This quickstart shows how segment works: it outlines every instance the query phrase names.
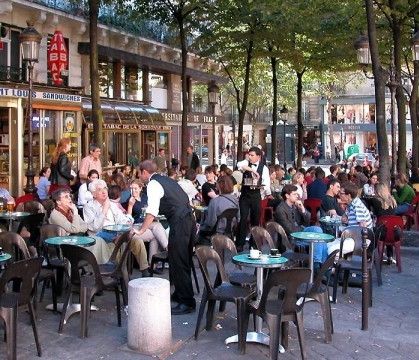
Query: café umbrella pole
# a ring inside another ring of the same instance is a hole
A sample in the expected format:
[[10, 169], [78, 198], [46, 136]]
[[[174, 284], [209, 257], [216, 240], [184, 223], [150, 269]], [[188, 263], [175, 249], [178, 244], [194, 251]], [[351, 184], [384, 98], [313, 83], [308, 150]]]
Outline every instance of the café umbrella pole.
[[369, 277], [368, 264], [367, 253], [368, 243], [367, 245], [368, 231], [365, 227], [362, 230], [362, 330], [368, 330], [368, 312], [370, 300], [370, 290], [369, 292], [370, 287], [369, 282], [372, 280]]

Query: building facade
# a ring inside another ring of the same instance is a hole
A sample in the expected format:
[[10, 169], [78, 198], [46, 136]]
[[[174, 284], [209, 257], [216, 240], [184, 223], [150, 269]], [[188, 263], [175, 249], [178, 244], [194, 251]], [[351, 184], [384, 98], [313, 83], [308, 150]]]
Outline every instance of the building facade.
[[[24, 0], [3, 0], [0, 4], [1, 39], [0, 44], [0, 186], [8, 188], [13, 195], [21, 195], [25, 182], [25, 175], [29, 145], [33, 148], [35, 172], [45, 166], [49, 166], [52, 153], [60, 137], [72, 137], [72, 148], [70, 155], [74, 170], [77, 170], [79, 159], [88, 153], [88, 146], [92, 138], [90, 73], [89, 24], [83, 9], [71, 7], [68, 1]], [[169, 160], [172, 154], [176, 157], [181, 157], [181, 116], [182, 110], [180, 50], [141, 36], [131, 34], [100, 23], [98, 27], [100, 90], [103, 116], [104, 164], [111, 160], [120, 164], [133, 163], [155, 156], [159, 148], [165, 148]], [[217, 134], [221, 133], [223, 124], [229, 121], [216, 111], [214, 118], [209, 106], [204, 106], [200, 112], [193, 112], [192, 102], [194, 86], [226, 82], [225, 78], [219, 75], [220, 66], [189, 53], [187, 68], [189, 113], [188, 118], [188, 141], [202, 154], [202, 149], [212, 149], [212, 122], [215, 118]], [[27, 113], [28, 87], [26, 65], [22, 61], [19, 40], [19, 35], [26, 25], [28, 19], [42, 36], [39, 61], [34, 68], [33, 110], [31, 115]], [[62, 33], [69, 65], [57, 75], [62, 81], [58, 84], [48, 62], [57, 30]], [[32, 144], [28, 144], [28, 122], [31, 118], [34, 131]]]

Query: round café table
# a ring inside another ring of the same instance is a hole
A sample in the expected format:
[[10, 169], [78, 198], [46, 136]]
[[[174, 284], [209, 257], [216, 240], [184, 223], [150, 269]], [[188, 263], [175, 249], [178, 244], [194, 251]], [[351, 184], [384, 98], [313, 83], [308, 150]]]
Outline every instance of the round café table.
[[121, 234], [131, 230], [132, 229], [132, 225], [126, 224], [115, 224], [113, 225], [109, 225], [103, 226], [102, 230], [108, 232], [112, 233]]
[[[52, 237], [45, 239], [45, 243], [49, 245], [58, 247], [64, 244], [77, 246], [88, 247], [93, 245], [97, 242], [94, 238], [86, 236], [80, 236], [69, 235], [65, 236]], [[77, 304], [72, 302], [72, 295], [70, 297], [66, 313], [65, 315], [64, 324], [66, 324], [70, 316], [76, 313], [81, 311], [81, 304]], [[57, 311], [62, 312], [64, 304], [60, 302], [57, 306]], [[46, 306], [46, 310], [53, 310], [53, 303]], [[90, 310], [97, 311], [98, 309], [97, 307], [92, 305]], [[60, 254], [60, 250], [58, 253]]]
[[0, 266], [2, 266], [8, 263], [11, 259], [12, 258], [11, 254], [4, 252], [2, 253], [4, 254], [0, 255]]
[[311, 272], [311, 277], [310, 282], [313, 282], [314, 274], [313, 275], [314, 267], [313, 259], [314, 255], [314, 243], [319, 242], [330, 242], [335, 240], [335, 237], [332, 235], [323, 233], [305, 232], [295, 232], [290, 234], [293, 238], [304, 241], [309, 243], [309, 265]]
[[32, 215], [28, 212], [13, 212], [1, 211], [0, 214], [0, 219], [8, 220], [8, 227], [9, 231], [13, 231], [12, 223], [15, 221], [30, 215]]
[[[269, 269], [288, 268], [290, 264], [288, 259], [280, 256], [261, 255], [259, 259], [254, 259], [250, 258], [249, 254], [240, 254], [233, 256], [232, 261], [235, 264], [247, 267], [256, 268], [256, 276], [257, 280], [256, 284], [257, 300], [260, 300], [263, 292], [263, 285], [264, 281], [263, 276], [263, 269]], [[252, 332], [247, 332], [246, 338], [246, 342], [249, 342], [263, 344], [269, 346], [270, 336], [262, 332], [263, 319], [258, 317], [256, 321], [256, 331]], [[225, 340], [226, 345], [234, 342], [238, 342], [238, 335], [233, 335]], [[282, 353], [285, 351], [281, 344], [278, 351]]]
[[339, 226], [342, 224], [341, 217], [339, 217], [335, 218], [331, 217], [328, 219], [325, 218], [327, 217], [322, 217], [318, 219], [318, 221], [328, 227], [330, 227], [334, 230], [336, 240], [339, 236]]

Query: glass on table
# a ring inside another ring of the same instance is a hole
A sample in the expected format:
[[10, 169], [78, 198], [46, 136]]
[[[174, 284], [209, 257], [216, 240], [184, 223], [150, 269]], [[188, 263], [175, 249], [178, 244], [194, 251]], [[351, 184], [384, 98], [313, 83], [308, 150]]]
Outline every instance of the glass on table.
[[6, 208], [8, 213], [12, 213], [14, 209], [15, 203], [13, 199], [8, 199], [7, 202]]

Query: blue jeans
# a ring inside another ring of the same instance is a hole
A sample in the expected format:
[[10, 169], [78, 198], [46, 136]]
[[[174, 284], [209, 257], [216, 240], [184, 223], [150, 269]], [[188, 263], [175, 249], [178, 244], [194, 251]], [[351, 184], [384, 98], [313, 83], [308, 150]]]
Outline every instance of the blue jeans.
[[[327, 244], [324, 242], [316, 242], [314, 245], [313, 263], [322, 263], [326, 260], [328, 256], [327, 249]], [[318, 226], [311, 226], [303, 229], [304, 232], [308, 232], [323, 233], [323, 230]], [[304, 241], [297, 241], [298, 246], [299, 245], [308, 245], [309, 247], [309, 243]]]
[[114, 241], [117, 236], [117, 235], [112, 233], [103, 231], [100, 231], [95, 235], [102, 238], [106, 243], [110, 243]]
[[406, 203], [402, 203], [402, 204], [396, 206], [395, 211], [395, 215], [402, 215], [406, 213], [408, 211], [410, 204]]

